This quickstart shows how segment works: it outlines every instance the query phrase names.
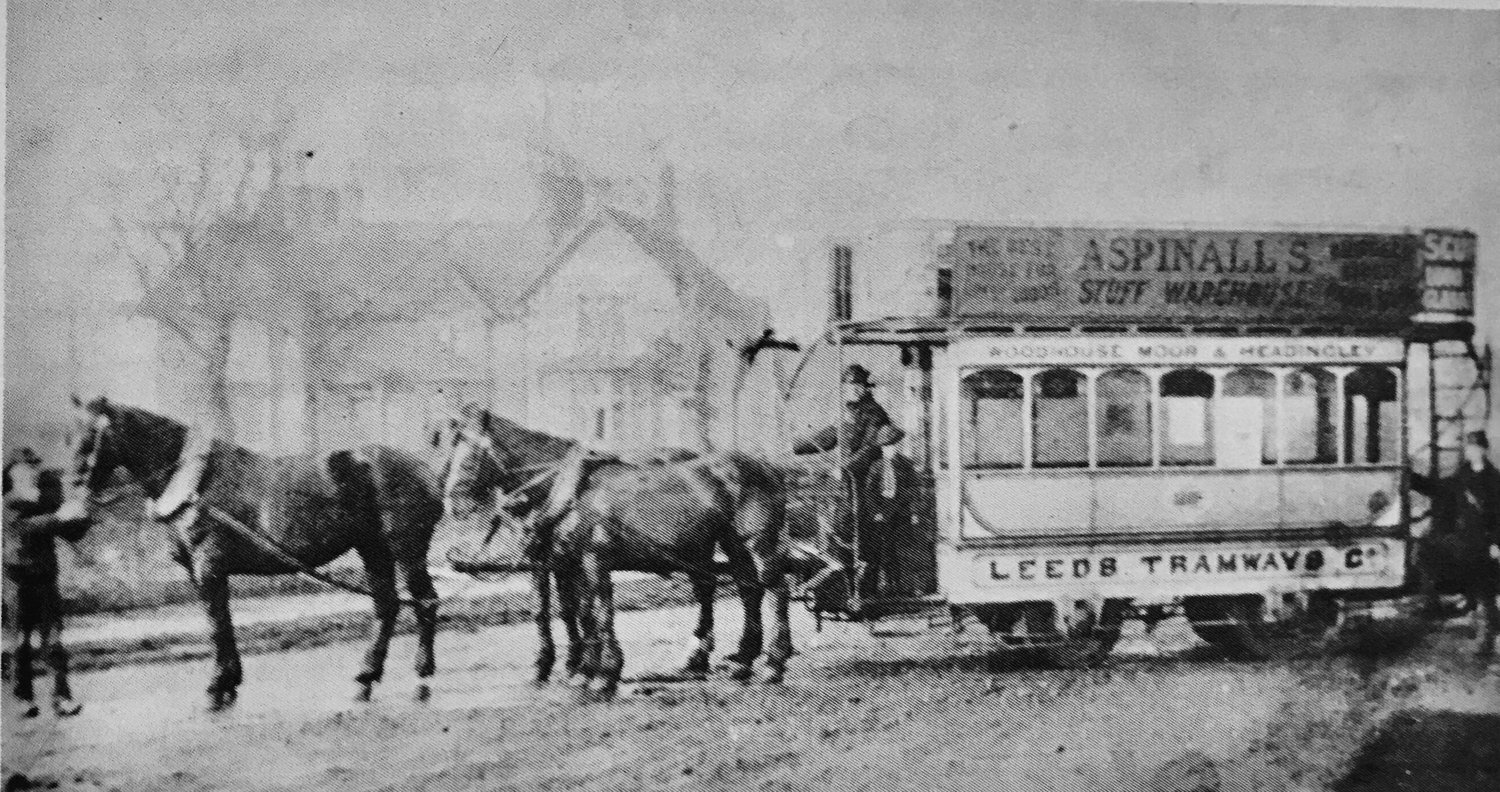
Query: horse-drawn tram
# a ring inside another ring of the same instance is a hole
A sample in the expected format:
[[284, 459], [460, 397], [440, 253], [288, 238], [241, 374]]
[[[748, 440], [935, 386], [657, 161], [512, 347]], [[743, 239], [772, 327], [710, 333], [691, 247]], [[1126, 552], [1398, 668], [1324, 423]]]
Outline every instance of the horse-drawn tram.
[[1449, 230], [1341, 233], [945, 225], [889, 229], [832, 247], [830, 338], [842, 368], [852, 361], [878, 373], [876, 397], [905, 435], [881, 463], [857, 469], [846, 462], [859, 448], [839, 449], [843, 496], [823, 504], [817, 521], [824, 554], [843, 561], [811, 587], [804, 600], [821, 617], [862, 621], [915, 614], [988, 627], [1002, 643], [1070, 658], [1098, 656], [1114, 645], [1123, 621], [1184, 615], [1201, 638], [1236, 653], [1258, 655], [1292, 627], [1331, 627], [1342, 600], [1392, 597], [1408, 588], [1412, 515], [1408, 466], [1413, 451], [1435, 470], [1465, 421], [1480, 425], [1488, 408], [1483, 361], [1471, 345], [1473, 234]]

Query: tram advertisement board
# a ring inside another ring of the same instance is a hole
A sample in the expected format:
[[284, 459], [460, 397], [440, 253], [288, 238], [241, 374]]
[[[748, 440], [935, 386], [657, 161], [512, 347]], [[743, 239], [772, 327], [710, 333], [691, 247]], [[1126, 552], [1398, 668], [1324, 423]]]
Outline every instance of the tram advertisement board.
[[1400, 327], [1422, 308], [1423, 275], [1420, 238], [1414, 234], [1282, 233], [1042, 227], [960, 226], [947, 253], [953, 270], [953, 313], [960, 318], [999, 317], [1011, 322], [1140, 323], [1148, 322], [1333, 324], [1369, 328]]

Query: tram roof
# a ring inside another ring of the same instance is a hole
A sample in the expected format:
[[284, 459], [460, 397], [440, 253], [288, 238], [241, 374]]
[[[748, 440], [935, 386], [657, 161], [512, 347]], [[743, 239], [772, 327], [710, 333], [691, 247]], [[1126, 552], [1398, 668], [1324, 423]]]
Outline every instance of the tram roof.
[[1470, 322], [1420, 317], [1400, 326], [1374, 327], [1367, 325], [1247, 323], [1219, 324], [1158, 322], [1126, 324], [1047, 324], [1011, 322], [999, 319], [910, 317], [888, 317], [883, 319], [840, 322], [830, 327], [833, 339], [842, 344], [878, 345], [915, 345], [942, 346], [964, 338], [991, 337], [1127, 335], [1150, 337], [1321, 336], [1393, 336], [1419, 343], [1453, 340], [1464, 341], [1472, 338], [1474, 327]]

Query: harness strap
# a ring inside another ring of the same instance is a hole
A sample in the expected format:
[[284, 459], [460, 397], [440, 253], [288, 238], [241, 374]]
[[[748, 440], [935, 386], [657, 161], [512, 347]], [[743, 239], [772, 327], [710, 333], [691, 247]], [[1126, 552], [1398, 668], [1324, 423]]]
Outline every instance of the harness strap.
[[[345, 582], [325, 574], [303, 563], [278, 541], [263, 532], [245, 524], [226, 511], [210, 504], [203, 504], [201, 508], [209, 517], [231, 528], [244, 537], [256, 543], [283, 563], [292, 568], [296, 573], [332, 587], [364, 596], [374, 597], [374, 593], [367, 588]], [[436, 605], [442, 601], [440, 597], [422, 598], [398, 597], [400, 604], [412, 606]], [[192, 513], [196, 513], [200, 507], [194, 505]]]
[[178, 515], [190, 507], [200, 498], [211, 458], [214, 442], [212, 433], [200, 431], [196, 426], [188, 429], [175, 469], [162, 492], [151, 506], [151, 515], [158, 521], [171, 521]]

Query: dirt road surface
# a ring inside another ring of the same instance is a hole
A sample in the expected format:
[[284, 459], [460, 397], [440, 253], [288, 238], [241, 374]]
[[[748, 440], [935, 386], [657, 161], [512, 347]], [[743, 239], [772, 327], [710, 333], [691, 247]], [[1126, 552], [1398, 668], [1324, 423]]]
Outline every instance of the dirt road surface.
[[[1104, 667], [1083, 672], [1015, 667], [941, 635], [877, 639], [860, 627], [836, 625], [820, 634], [801, 616], [795, 625], [799, 651], [786, 684], [742, 686], [721, 678], [682, 684], [635, 682], [611, 703], [583, 703], [577, 690], [557, 684], [539, 690], [528, 683], [535, 636], [526, 624], [440, 634], [440, 670], [430, 702], [415, 701], [411, 638], [397, 640], [385, 682], [372, 704], [354, 704], [352, 676], [363, 646], [351, 643], [246, 658], [246, 679], [237, 709], [215, 715], [203, 711], [206, 662], [127, 666], [79, 674], [76, 684], [87, 708], [74, 719], [6, 720], [4, 755], [13, 788], [163, 790], [805, 789], [830, 790], [940, 789], [1117, 790], [1398, 789], [1381, 781], [1410, 768], [1373, 766], [1368, 747], [1428, 721], [1430, 712], [1489, 730], [1500, 712], [1500, 671], [1465, 655], [1458, 628], [1422, 636], [1408, 652], [1370, 650], [1369, 641], [1290, 660], [1247, 664], [1219, 658], [1169, 621], [1152, 641], [1128, 636]], [[622, 614], [628, 676], [675, 668], [685, 657], [692, 620], [689, 608]], [[1500, 773], [1491, 750], [1445, 788], [1488, 789]], [[737, 605], [721, 602], [720, 648], [727, 651], [738, 634]], [[1350, 786], [1359, 762], [1376, 783]], [[1434, 738], [1462, 755], [1462, 739]]]

